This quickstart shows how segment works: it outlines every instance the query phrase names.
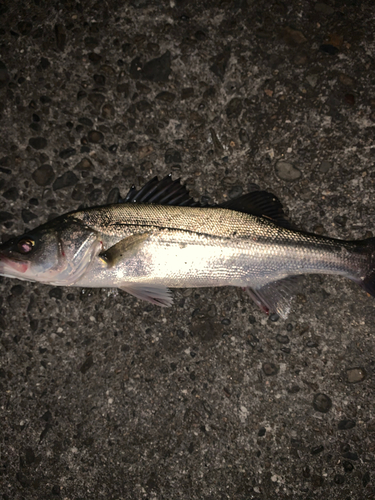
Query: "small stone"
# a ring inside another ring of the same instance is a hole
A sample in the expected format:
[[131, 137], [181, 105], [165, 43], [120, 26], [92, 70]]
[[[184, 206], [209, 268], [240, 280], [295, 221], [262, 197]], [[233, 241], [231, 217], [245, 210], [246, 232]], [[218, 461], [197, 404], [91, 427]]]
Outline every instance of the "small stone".
[[96, 110], [100, 110], [101, 106], [103, 105], [105, 101], [105, 97], [103, 94], [97, 93], [90, 93], [88, 97], [88, 99], [96, 109]]
[[77, 201], [81, 201], [83, 200], [85, 196], [85, 192], [84, 187], [82, 184], [77, 184], [74, 188], [71, 195], [73, 200]]
[[351, 77], [347, 75], [344, 73], [340, 73], [339, 76], [339, 81], [344, 85], [349, 87], [353, 87], [355, 84], [355, 80]]
[[290, 354], [291, 350], [291, 348], [283, 346], [280, 350], [286, 354]]
[[55, 176], [52, 166], [48, 165], [49, 164], [44, 164], [36, 169], [32, 174], [32, 177], [36, 184], [40, 186], [45, 186], [51, 183], [53, 180]]
[[99, 65], [102, 60], [102, 56], [101, 55], [94, 52], [90, 52], [92, 53], [89, 53], [88, 57], [90, 61], [91, 62], [95, 65]]
[[56, 496], [60, 496], [61, 492], [61, 489], [59, 485], [55, 485], [53, 486], [51, 491], [52, 495]]
[[354, 106], [355, 102], [355, 97], [354, 95], [350, 93], [346, 93], [344, 96], [344, 102], [349, 105], [352, 106]]
[[155, 82], [164, 82], [168, 81], [169, 76], [171, 73], [171, 55], [169, 51], [166, 51], [161, 57], [153, 59], [147, 62], [143, 67], [141, 71], [141, 75], [142, 79], [143, 79]]
[[93, 37], [89, 36], [84, 39], [84, 43], [86, 48], [92, 50], [96, 48], [99, 44], [99, 42], [98, 38]]
[[80, 118], [78, 120], [79, 123], [86, 126], [91, 127], [93, 126], [93, 121], [91, 119], [84, 117]]
[[336, 55], [339, 51], [339, 49], [337, 47], [330, 44], [322, 44], [321, 46], [320, 44], [319, 50], [326, 53], [330, 55]]
[[319, 170], [320, 172], [325, 174], [326, 173], [330, 170], [332, 166], [331, 162], [327, 161], [328, 160], [323, 160], [320, 166]]
[[279, 371], [279, 367], [273, 363], [271, 363], [265, 362], [267, 363], [263, 363], [262, 368], [263, 371], [266, 376], [272, 376], [276, 375]]
[[312, 88], [315, 88], [318, 82], [318, 75], [316, 74], [311, 74], [306, 77], [306, 80]]
[[338, 424], [338, 429], [341, 430], [349, 430], [355, 427], [356, 426], [356, 422], [353, 420], [349, 420], [343, 419], [345, 420], [341, 420]]
[[361, 382], [366, 379], [367, 374], [364, 368], [362, 367], [356, 367], [354, 368], [349, 369], [346, 371], [346, 375], [348, 383], [357, 383]]
[[5, 87], [8, 83], [10, 79], [9, 73], [8, 73], [6, 65], [1, 61], [0, 62], [0, 88]]
[[50, 62], [47, 58], [43, 57], [41, 57], [40, 63], [40, 67], [44, 70], [50, 67]]
[[126, 148], [129, 153], [133, 154], [137, 152], [138, 150], [138, 146], [137, 142], [133, 141], [131, 141], [127, 144]]
[[78, 91], [77, 95], [77, 99], [78, 101], [83, 99], [88, 96], [87, 95], [86, 91], [82, 90]]
[[164, 91], [156, 95], [156, 99], [157, 99], [164, 102], [171, 103], [175, 100], [176, 96], [176, 95], [172, 93], [167, 91]]
[[205, 40], [207, 36], [206, 33], [201, 30], [199, 30], [195, 32], [194, 37], [199, 41], [203, 41]]
[[49, 104], [53, 101], [52, 100], [49, 96], [43, 95], [40, 98], [40, 102], [45, 105], [45, 104]]
[[53, 287], [49, 292], [50, 299], [51, 298], [53, 298], [61, 300], [62, 298], [63, 293], [61, 288], [59, 287]]
[[189, 99], [190, 98], [194, 97], [194, 89], [192, 88], [185, 88], [181, 90], [181, 100]]
[[71, 147], [61, 151], [60, 150], [59, 157], [65, 160], [76, 154], [76, 149], [75, 149]]
[[78, 181], [78, 179], [76, 175], [71, 171], [67, 171], [61, 176], [56, 179], [53, 184], [53, 190], [55, 191], [68, 187], [74, 186]]
[[335, 223], [336, 224], [341, 227], [345, 227], [347, 222], [347, 216], [343, 215], [345, 216], [337, 216], [333, 219]]
[[95, 130], [91, 130], [88, 134], [88, 138], [89, 142], [96, 144], [98, 143], [102, 143], [104, 139], [104, 135], [100, 132]]
[[104, 104], [102, 108], [102, 117], [105, 119], [112, 119], [115, 113], [114, 107], [110, 104]]
[[17, 200], [19, 196], [18, 190], [16, 187], [12, 187], [3, 193], [3, 197], [11, 201], [15, 201]]
[[146, 100], [145, 99], [138, 101], [136, 104], [136, 109], [141, 112], [146, 112], [151, 110], [152, 109], [152, 105]]
[[130, 92], [129, 85], [128, 83], [121, 83], [117, 85], [116, 90], [119, 94], [120, 93], [124, 94], [125, 99], [126, 98], [128, 97]]
[[80, 372], [83, 374], [86, 374], [88, 370], [92, 367], [94, 363], [93, 360], [93, 356], [91, 355], [86, 358], [86, 359], [83, 363], [80, 368]]
[[262, 428], [259, 428], [258, 432], [258, 436], [261, 437], [265, 436], [266, 432], [266, 429], [264, 427], [260, 427]]
[[115, 204], [119, 203], [120, 197], [120, 192], [118, 188], [117, 187], [113, 187], [115, 188], [112, 188], [107, 197], [106, 203], [110, 205], [111, 204]]
[[277, 322], [279, 320], [280, 316], [276, 313], [273, 313], [269, 315], [269, 320], [272, 322]]
[[249, 136], [247, 132], [244, 128], [241, 128], [239, 132], [239, 139], [242, 145], [245, 145], [249, 143]]
[[340, 485], [344, 484], [345, 480], [345, 477], [343, 475], [337, 474], [334, 477], [334, 482], [339, 485]]
[[230, 58], [230, 49], [226, 48], [224, 51], [218, 54], [211, 59], [212, 63], [210, 70], [211, 71], [223, 81], [228, 62]]
[[285, 335], [278, 334], [276, 337], [276, 341], [280, 343], [281, 344], [286, 344], [290, 342], [289, 336]]
[[354, 467], [352, 463], [346, 460], [342, 462], [342, 464], [344, 468], [345, 472], [352, 472], [354, 469]]
[[291, 46], [295, 46], [303, 44], [308, 41], [304, 35], [303, 35], [301, 31], [295, 30], [289, 27], [285, 27], [282, 33], [284, 41], [289, 45]]
[[230, 100], [226, 107], [226, 113], [228, 118], [230, 119], [239, 117], [242, 111], [243, 106], [242, 103], [242, 99], [237, 97]]
[[332, 402], [330, 398], [326, 395], [321, 393], [319, 393], [314, 396], [313, 403], [313, 408], [317, 411], [324, 413], [326, 413], [330, 410], [332, 406]]
[[74, 168], [81, 171], [85, 172], [92, 171], [94, 167], [91, 161], [87, 158], [83, 158]]
[[93, 77], [95, 83], [100, 86], [105, 86], [106, 80], [105, 76], [103, 75], [101, 75], [95, 74]]
[[34, 149], [39, 150], [44, 149], [47, 145], [47, 141], [45, 138], [41, 137], [35, 137], [29, 139], [29, 145]]
[[27, 209], [23, 209], [21, 213], [22, 218], [23, 220], [26, 224], [33, 220], [37, 218], [37, 215]]
[[33, 26], [31, 22], [29, 21], [20, 21], [19, 23], [18, 21], [17, 28], [18, 30], [21, 35], [25, 36], [30, 34]]
[[0, 223], [3, 223], [9, 221], [13, 219], [13, 214], [10, 213], [5, 211], [0, 211]]
[[29, 466], [30, 465], [35, 462], [36, 457], [34, 452], [32, 448], [28, 446], [25, 450], [25, 456], [26, 462]]
[[61, 24], [56, 24], [55, 27], [56, 44], [58, 49], [62, 52], [65, 48], [66, 40], [66, 34], [65, 27]]
[[298, 168], [294, 167], [292, 163], [287, 162], [283, 161], [279, 161], [276, 165], [275, 169], [276, 171], [277, 176], [281, 179], [287, 181], [294, 181], [300, 178], [302, 174]]
[[331, 6], [321, 2], [317, 2], [314, 7], [316, 11], [321, 13], [325, 15], [330, 15], [334, 13], [334, 9]]
[[179, 151], [172, 149], [174, 148], [169, 148], [165, 153], [165, 163], [168, 164], [177, 163], [181, 163], [182, 161], [181, 153]]
[[242, 186], [235, 186], [229, 191], [228, 195], [229, 199], [233, 200], [241, 196], [243, 191], [243, 190]]
[[88, 196], [88, 199], [91, 204], [95, 204], [98, 203], [101, 198], [102, 194], [102, 190], [100, 188], [96, 188], [91, 191]]
[[15, 297], [17, 297], [21, 296], [24, 290], [24, 286], [19, 284], [20, 285], [16, 285], [12, 286], [11, 290], [11, 294]]
[[319, 454], [324, 451], [324, 447], [323, 445], [319, 445], [317, 446], [316, 446], [312, 448], [311, 448], [310, 452], [312, 455], [316, 455]]
[[349, 451], [344, 453], [343, 452], [343, 457], [347, 459], [355, 461], [359, 459], [358, 453]]
[[370, 474], [367, 470], [362, 477], [362, 484], [364, 488], [367, 486], [370, 481]]

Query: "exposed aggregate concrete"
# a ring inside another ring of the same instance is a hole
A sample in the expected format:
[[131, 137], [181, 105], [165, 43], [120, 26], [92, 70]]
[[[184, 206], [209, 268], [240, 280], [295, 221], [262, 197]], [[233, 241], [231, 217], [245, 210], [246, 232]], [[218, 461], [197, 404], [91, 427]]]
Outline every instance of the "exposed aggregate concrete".
[[[181, 177], [195, 197], [209, 203], [239, 196], [255, 184], [276, 194], [288, 210], [290, 218], [302, 229], [345, 239], [370, 237], [374, 230], [374, 151], [375, 95], [374, 91], [375, 11], [372, 1], [203, 1], [95, 0], [55, 2], [6, 0], [0, 4], [0, 219], [2, 240], [78, 207], [114, 202], [134, 184], [139, 186], [155, 175]], [[374, 300], [353, 284], [340, 278], [313, 276], [305, 280], [287, 321], [264, 316], [240, 289], [174, 290], [175, 307], [163, 310], [118, 291], [61, 288], [1, 278], [0, 353], [1, 476], [0, 491], [4, 500], [27, 499], [220, 499], [305, 500], [325, 498], [359, 500], [375, 498]]]

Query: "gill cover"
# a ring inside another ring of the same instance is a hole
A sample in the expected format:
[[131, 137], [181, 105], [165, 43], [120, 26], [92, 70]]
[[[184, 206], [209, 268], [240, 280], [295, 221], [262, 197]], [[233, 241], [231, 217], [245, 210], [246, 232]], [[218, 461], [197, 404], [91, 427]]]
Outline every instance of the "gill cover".
[[83, 225], [81, 221], [77, 221], [71, 216], [62, 216], [27, 233], [20, 237], [14, 238], [0, 246], [0, 274], [4, 276], [18, 278], [23, 280], [34, 281], [57, 285], [66, 286], [72, 285], [86, 272], [92, 261], [93, 256], [99, 252], [101, 245], [95, 232]]

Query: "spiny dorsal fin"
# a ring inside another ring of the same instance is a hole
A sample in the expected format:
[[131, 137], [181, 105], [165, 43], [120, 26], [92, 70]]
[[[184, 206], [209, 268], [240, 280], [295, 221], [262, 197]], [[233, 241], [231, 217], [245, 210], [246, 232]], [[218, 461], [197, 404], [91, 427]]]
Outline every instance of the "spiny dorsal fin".
[[155, 177], [150, 180], [139, 190], [132, 186], [125, 198], [119, 201], [122, 203], [148, 203], [164, 205], [183, 206], [196, 207], [201, 205], [192, 198], [190, 196], [186, 186], [180, 184], [180, 178], [173, 181], [170, 173], [160, 181]]

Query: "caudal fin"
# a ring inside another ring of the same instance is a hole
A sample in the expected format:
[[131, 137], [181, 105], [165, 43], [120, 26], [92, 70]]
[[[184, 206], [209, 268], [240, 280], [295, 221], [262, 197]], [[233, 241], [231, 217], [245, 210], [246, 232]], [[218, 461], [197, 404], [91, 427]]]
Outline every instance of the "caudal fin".
[[361, 241], [362, 251], [366, 252], [367, 258], [367, 270], [365, 276], [359, 282], [360, 286], [368, 293], [374, 297], [375, 297], [375, 237], [373, 237], [368, 239]]

